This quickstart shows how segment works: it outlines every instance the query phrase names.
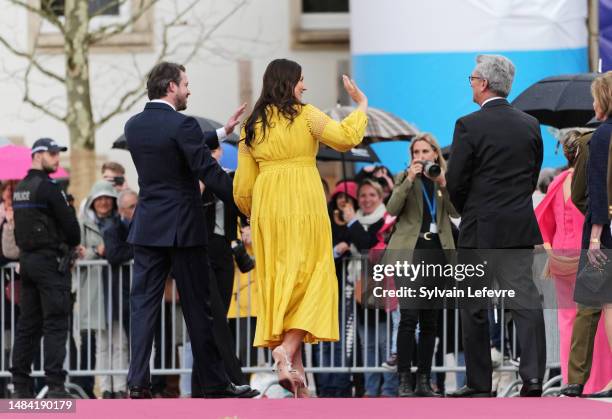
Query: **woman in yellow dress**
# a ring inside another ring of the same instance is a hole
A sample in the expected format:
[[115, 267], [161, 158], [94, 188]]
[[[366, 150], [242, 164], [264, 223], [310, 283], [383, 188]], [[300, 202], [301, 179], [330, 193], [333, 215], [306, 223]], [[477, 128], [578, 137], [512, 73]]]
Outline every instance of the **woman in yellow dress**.
[[343, 76], [344, 88], [359, 107], [341, 122], [334, 121], [314, 106], [301, 103], [302, 95], [305, 90], [301, 66], [291, 60], [277, 59], [269, 64], [264, 74], [262, 92], [242, 130], [238, 156], [238, 166], [234, 180], [234, 198], [239, 209], [250, 218], [256, 264], [258, 316], [254, 342], [255, 346], [272, 348], [280, 385], [296, 394], [307, 396], [302, 359], [302, 342], [338, 341], [339, 336], [338, 313], [338, 288], [333, 257], [331, 230], [321, 178], [316, 166], [316, 156], [320, 142], [340, 151], [347, 151], [361, 142], [367, 123], [367, 98], [347, 76]]

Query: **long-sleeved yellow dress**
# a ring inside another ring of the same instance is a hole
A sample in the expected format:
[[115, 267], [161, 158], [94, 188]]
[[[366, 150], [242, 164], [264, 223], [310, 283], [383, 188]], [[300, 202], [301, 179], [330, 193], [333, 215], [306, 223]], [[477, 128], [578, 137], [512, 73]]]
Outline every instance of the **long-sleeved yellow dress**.
[[245, 134], [243, 129], [239, 146], [238, 165], [234, 180], [234, 198], [238, 207], [250, 220], [256, 265], [258, 314], [254, 345], [262, 347], [275, 347], [281, 343], [286, 332], [292, 329], [306, 330], [305, 342], [334, 341], [339, 339], [338, 310], [338, 288], [333, 257], [331, 229], [322, 183], [316, 164], [319, 141], [339, 151], [347, 151], [361, 142], [367, 123], [367, 115], [361, 110], [354, 111], [341, 122], [336, 122], [312, 105], [305, 105], [291, 124], [273, 107], [268, 113], [271, 125], [262, 141], [260, 134], [250, 148], [244, 142]]

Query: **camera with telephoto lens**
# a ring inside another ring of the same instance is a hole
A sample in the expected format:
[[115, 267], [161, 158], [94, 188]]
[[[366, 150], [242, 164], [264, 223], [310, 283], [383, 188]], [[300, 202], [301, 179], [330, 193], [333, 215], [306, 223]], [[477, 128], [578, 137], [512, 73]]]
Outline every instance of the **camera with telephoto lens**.
[[255, 266], [255, 262], [253, 258], [248, 254], [243, 243], [239, 239], [232, 242], [231, 246], [234, 258], [239, 269], [242, 273], [246, 273], [252, 270]]
[[427, 174], [427, 176], [431, 178], [435, 178], [439, 176], [441, 173], [441, 168], [438, 164], [433, 161], [427, 160], [420, 162], [423, 166], [423, 172]]

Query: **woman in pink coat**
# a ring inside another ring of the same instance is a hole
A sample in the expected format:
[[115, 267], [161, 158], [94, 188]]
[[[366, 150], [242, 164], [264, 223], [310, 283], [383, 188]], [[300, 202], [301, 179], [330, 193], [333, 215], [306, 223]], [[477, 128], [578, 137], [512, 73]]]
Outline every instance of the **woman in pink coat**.
[[[538, 206], [535, 211], [545, 247], [549, 253], [549, 275], [555, 282], [558, 301], [558, 321], [560, 337], [560, 354], [563, 382], [567, 384], [567, 372], [573, 324], [576, 316], [576, 310], [573, 297], [581, 245], [581, 238], [584, 220], [584, 215], [576, 208], [571, 199], [571, 182], [573, 170], [573, 165], [576, 154], [576, 143], [577, 135], [569, 135], [563, 148], [570, 167], [557, 176], [550, 185], [545, 198]], [[584, 389], [585, 393], [595, 393], [605, 386], [612, 378], [612, 354], [610, 350], [603, 321], [601, 321], [596, 334], [591, 373]]]

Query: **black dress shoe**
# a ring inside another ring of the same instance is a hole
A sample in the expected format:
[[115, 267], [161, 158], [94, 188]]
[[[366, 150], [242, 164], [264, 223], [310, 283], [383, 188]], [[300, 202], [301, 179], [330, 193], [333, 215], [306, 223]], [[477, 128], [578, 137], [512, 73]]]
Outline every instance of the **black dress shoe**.
[[53, 385], [49, 385], [48, 391], [45, 397], [48, 399], [74, 399], [73, 395], [68, 392], [63, 384], [55, 384]]
[[538, 379], [530, 379], [522, 385], [520, 392], [520, 397], [542, 397], [542, 381]]
[[456, 391], [447, 395], [447, 397], [454, 398], [488, 398], [493, 396], [490, 391], [477, 390], [469, 387], [467, 385], [462, 387]]
[[30, 386], [29, 385], [25, 385], [15, 384], [14, 387], [14, 392], [9, 396], [13, 399], [32, 399], [34, 398], [34, 394]]
[[560, 396], [571, 397], [581, 397], [582, 395], [583, 390], [584, 386], [581, 384], [568, 384], [560, 390]]
[[251, 398], [256, 396], [259, 392], [255, 390], [255, 391], [248, 385], [236, 385], [230, 382], [225, 388], [219, 389], [208, 389], [204, 390], [203, 394], [204, 398]]
[[150, 389], [145, 387], [138, 386], [134, 386], [129, 389], [129, 398], [132, 399], [151, 399], [152, 395]]
[[587, 395], [586, 397], [591, 398], [612, 398], [612, 389], [610, 390], [604, 391]]
[[102, 394], [102, 399], [112, 399], [114, 398], [114, 394], [110, 391], [104, 391]]

